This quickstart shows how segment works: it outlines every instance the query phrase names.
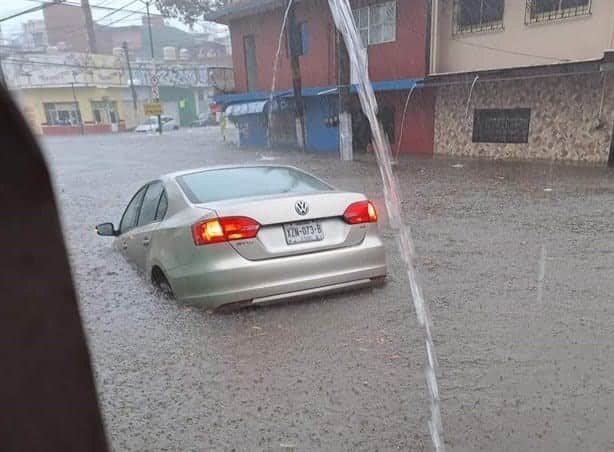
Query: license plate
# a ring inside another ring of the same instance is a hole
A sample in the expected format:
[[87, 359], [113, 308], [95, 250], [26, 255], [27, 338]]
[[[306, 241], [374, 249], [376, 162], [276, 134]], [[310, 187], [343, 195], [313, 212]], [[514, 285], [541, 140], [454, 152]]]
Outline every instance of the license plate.
[[316, 221], [309, 221], [305, 222], [284, 224], [283, 227], [287, 244], [291, 245], [301, 243], [316, 241], [320, 241], [324, 239], [324, 235], [321, 223]]

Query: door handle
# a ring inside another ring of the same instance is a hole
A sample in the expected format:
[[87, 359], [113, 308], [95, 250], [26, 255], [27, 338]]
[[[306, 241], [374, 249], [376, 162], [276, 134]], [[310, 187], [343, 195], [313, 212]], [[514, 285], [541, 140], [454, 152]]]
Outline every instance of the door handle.
[[148, 246], [150, 243], [151, 239], [148, 237], [144, 238], [143, 238], [142, 242], [143, 246]]

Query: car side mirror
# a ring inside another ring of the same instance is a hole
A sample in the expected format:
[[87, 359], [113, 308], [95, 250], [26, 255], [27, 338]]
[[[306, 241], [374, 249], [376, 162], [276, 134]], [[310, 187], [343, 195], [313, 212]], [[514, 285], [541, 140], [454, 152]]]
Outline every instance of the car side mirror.
[[101, 236], [114, 236], [118, 235], [118, 230], [117, 232], [114, 228], [113, 223], [108, 222], [106, 223], [102, 223], [97, 225], [95, 229], [96, 229], [97, 234]]

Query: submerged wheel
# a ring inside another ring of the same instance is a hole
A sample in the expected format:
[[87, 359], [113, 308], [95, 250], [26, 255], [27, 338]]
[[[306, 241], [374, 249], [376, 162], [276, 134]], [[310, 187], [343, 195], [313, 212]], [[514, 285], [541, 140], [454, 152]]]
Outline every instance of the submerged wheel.
[[174, 296], [171, 286], [161, 269], [158, 267], [154, 267], [152, 270], [152, 282], [155, 287], [158, 291], [162, 293], [162, 295], [168, 298], [173, 298]]

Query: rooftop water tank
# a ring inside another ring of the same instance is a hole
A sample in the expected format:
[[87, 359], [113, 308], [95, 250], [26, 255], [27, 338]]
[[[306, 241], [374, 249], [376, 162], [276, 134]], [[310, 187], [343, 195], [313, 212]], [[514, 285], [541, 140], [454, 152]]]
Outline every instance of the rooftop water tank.
[[184, 48], [182, 48], [181, 50], [180, 48], [179, 56], [180, 60], [189, 60], [190, 58], [190, 53], [188, 49]]

